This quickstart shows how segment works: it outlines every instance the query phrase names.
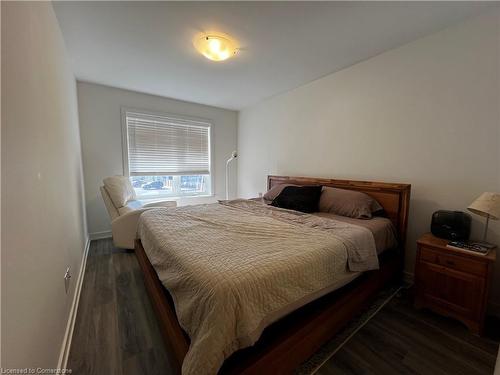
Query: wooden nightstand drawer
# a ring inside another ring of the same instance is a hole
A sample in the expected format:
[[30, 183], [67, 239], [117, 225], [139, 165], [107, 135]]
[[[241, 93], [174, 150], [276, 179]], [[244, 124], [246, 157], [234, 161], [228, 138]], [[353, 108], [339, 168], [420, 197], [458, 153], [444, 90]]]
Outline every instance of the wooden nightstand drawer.
[[485, 278], [487, 269], [487, 264], [482, 262], [478, 262], [470, 259], [462, 258], [455, 256], [451, 256], [440, 254], [438, 257], [438, 264], [449, 268], [480, 276]]
[[425, 262], [419, 263], [419, 278], [420, 288], [419, 292], [422, 298], [431, 304], [454, 312], [470, 319], [475, 319], [479, 316], [481, 304], [481, 296], [483, 292], [485, 283], [484, 278], [452, 269], [451, 268]]
[[457, 270], [476, 275], [484, 277], [487, 273], [487, 263], [483, 262], [476, 261], [472, 259], [468, 258], [463, 258], [459, 256], [455, 255], [451, 255], [443, 254], [443, 250], [440, 252], [422, 246], [420, 250], [421, 252], [420, 259], [427, 262], [436, 264]]
[[429, 234], [425, 234], [417, 241], [418, 247], [418, 252], [415, 271], [415, 303], [417, 307], [428, 307], [439, 313], [459, 319], [473, 331], [480, 334], [484, 324], [484, 317], [486, 306], [488, 300], [489, 282], [491, 278], [496, 255], [494, 251], [484, 256], [447, 247], [448, 240], [437, 238]]
[[420, 259], [421, 261], [425, 261], [431, 263], [437, 263], [437, 253], [427, 248], [423, 247], [421, 247], [420, 252]]

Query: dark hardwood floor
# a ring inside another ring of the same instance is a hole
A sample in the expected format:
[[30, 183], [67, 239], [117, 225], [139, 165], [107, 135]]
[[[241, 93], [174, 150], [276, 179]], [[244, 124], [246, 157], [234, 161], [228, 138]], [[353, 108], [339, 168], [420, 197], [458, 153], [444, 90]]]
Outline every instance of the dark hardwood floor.
[[493, 374], [498, 348], [498, 320], [492, 319], [487, 322], [488, 335], [493, 338], [478, 337], [469, 332], [466, 327], [457, 321], [438, 315], [426, 310], [416, 310], [412, 305], [410, 291], [404, 291], [401, 296], [393, 298], [332, 357], [315, 374], [322, 375], [353, 374], [379, 374], [388, 375], [405, 374], [458, 375]]
[[[168, 375], [173, 373], [168, 360], [155, 316], [143, 283], [142, 276], [134, 253], [114, 248], [111, 239], [92, 241], [90, 248], [68, 364], [75, 375]], [[425, 311], [418, 311], [412, 308], [407, 294], [399, 298], [395, 298], [388, 304], [366, 325], [352, 337], [350, 341], [325, 363], [317, 373], [322, 375], [331, 374], [492, 374], [498, 346], [498, 341], [473, 336], [459, 323]]]
[[154, 313], [143, 283], [142, 275], [133, 252], [114, 248], [110, 239], [92, 241], [90, 247], [68, 363], [68, 367], [77, 375], [165, 375], [172, 374]]

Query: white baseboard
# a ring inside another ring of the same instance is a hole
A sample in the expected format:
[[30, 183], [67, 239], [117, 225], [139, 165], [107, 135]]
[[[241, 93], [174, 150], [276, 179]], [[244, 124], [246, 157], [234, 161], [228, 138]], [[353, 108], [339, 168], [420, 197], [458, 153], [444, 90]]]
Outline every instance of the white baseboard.
[[104, 231], [98, 232], [89, 233], [89, 236], [90, 240], [94, 240], [101, 239], [110, 238], [112, 237], [112, 233], [109, 229], [108, 231]]
[[86, 242], [84, 251], [78, 276], [76, 283], [73, 299], [71, 306], [65, 333], [59, 357], [57, 368], [60, 369], [66, 369], [69, 354], [71, 345], [72, 339], [80, 297], [85, 271], [87, 259], [88, 254], [91, 240], [89, 237]]

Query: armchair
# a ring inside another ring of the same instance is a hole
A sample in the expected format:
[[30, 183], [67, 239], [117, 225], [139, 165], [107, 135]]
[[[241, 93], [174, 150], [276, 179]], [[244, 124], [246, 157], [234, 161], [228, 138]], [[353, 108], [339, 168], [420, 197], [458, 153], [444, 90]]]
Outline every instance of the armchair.
[[111, 219], [113, 242], [116, 247], [128, 249], [134, 249], [137, 236], [137, 226], [140, 215], [147, 210], [157, 208], [169, 208], [176, 207], [176, 201], [162, 201], [145, 204], [136, 199], [136, 195], [129, 179], [123, 176], [113, 176], [103, 179], [103, 185], [100, 189], [105, 205]]

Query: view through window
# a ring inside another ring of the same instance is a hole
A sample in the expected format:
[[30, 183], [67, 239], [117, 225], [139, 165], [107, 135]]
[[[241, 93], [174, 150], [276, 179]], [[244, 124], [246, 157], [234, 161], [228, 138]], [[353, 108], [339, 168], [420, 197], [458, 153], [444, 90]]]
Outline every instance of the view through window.
[[166, 196], [173, 196], [206, 195], [210, 193], [210, 175], [187, 175], [185, 176], [131, 176], [130, 179], [138, 197], [145, 198], [152, 198]]

